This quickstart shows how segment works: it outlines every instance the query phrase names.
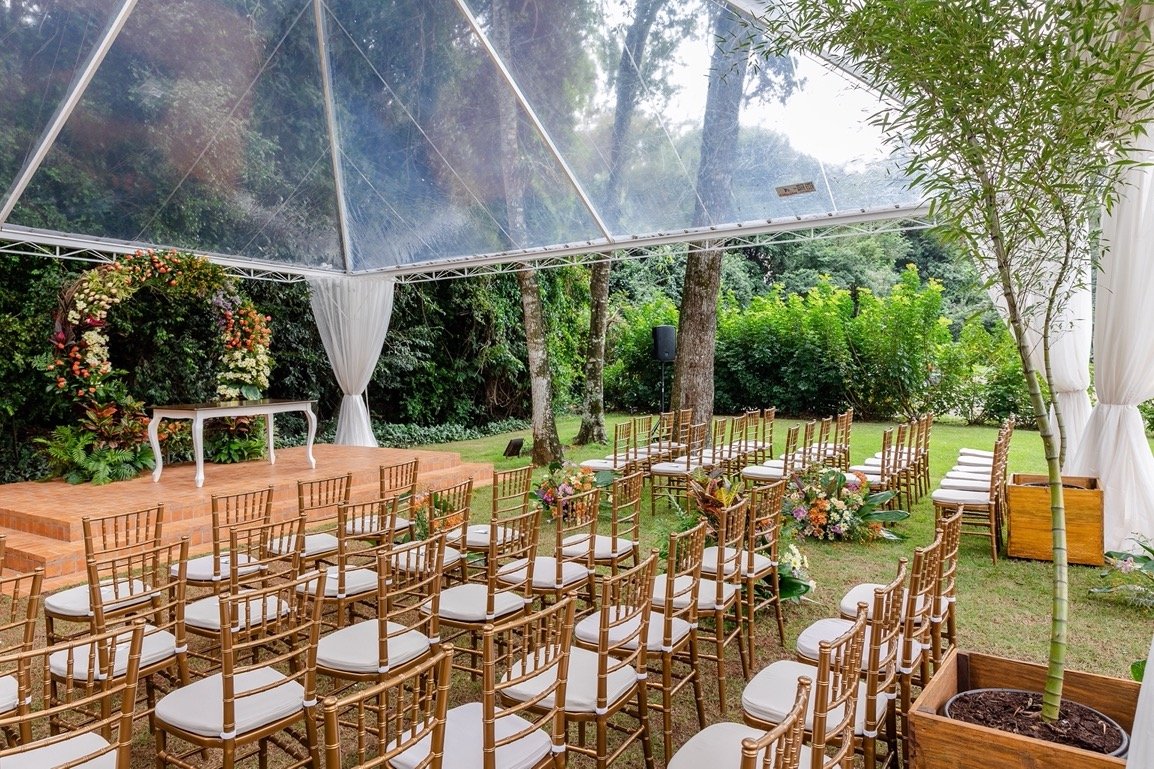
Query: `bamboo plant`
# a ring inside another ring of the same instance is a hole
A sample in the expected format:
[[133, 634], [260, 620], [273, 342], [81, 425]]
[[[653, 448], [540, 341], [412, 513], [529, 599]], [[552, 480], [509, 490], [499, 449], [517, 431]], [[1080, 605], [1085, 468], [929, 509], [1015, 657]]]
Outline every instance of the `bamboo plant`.
[[[810, 0], [766, 5], [766, 14], [752, 22], [754, 46], [765, 56], [804, 52], [831, 61], [881, 93], [885, 105], [872, 120], [911, 178], [930, 200], [932, 218], [975, 259], [1014, 334], [1047, 462], [1053, 530], [1053, 592], [1048, 674], [1041, 717], [1055, 721], [1060, 708], [1067, 638], [1068, 588], [1065, 515], [1061, 478], [1061, 415], [1052, 421], [1041, 382], [1051, 383], [1049, 353], [1054, 321], [1081, 276], [1092, 268], [1094, 235], [1089, 228], [1099, 210], [1116, 200], [1134, 141], [1145, 132], [1152, 108], [1152, 58], [1143, 2], [1131, 0]], [[1030, 354], [1040, 343], [1042, 356]]]

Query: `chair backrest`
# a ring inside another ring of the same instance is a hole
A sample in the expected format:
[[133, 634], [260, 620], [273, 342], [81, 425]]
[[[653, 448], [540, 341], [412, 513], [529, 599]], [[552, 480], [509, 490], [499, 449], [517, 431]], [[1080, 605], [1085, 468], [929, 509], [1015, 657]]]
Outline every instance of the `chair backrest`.
[[266, 523], [272, 520], [273, 487], [269, 486], [265, 488], [228, 495], [212, 495], [213, 572], [213, 581], [218, 582], [227, 575], [228, 566], [221, 560], [228, 547], [230, 532], [233, 528]]
[[396, 534], [400, 497], [394, 494], [370, 501], [355, 503], [340, 503], [337, 507], [337, 523], [338, 553], [343, 553], [349, 548], [353, 539], [392, 540]]
[[[554, 562], [555, 566], [554, 585], [560, 590], [565, 584], [564, 573], [566, 564], [577, 564], [592, 576], [594, 572], [597, 530], [600, 508], [601, 487], [595, 486], [590, 490], [556, 500], [552, 508], [555, 530]], [[563, 555], [567, 549], [571, 555]]]
[[802, 434], [797, 448], [795, 452], [798, 456], [796, 464], [797, 469], [804, 470], [814, 463], [812, 448], [815, 438], [817, 424], [815, 420], [810, 420], [802, 426]]
[[867, 606], [862, 603], [854, 622], [842, 635], [831, 641], [820, 641], [817, 668], [817, 677], [813, 692], [813, 712], [811, 738], [812, 769], [849, 769], [853, 762], [856, 708], [865, 630], [867, 622]]
[[699, 586], [707, 524], [703, 521], [693, 528], [683, 531], [670, 533], [666, 561], [666, 589], [661, 607], [663, 648], [671, 648], [673, 641], [675, 620], [683, 620], [693, 627], [697, 621], [697, 592]]
[[[724, 605], [727, 585], [743, 585], [745, 569], [748, 564], [748, 557], [744, 552], [748, 543], [750, 528], [750, 499], [746, 496], [733, 504], [718, 511], [715, 534], [718, 546], [711, 550], [716, 560], [708, 565], [712, 570], [716, 592], [714, 606]], [[736, 592], [730, 590], [731, 594], [736, 596]]]
[[[532, 588], [540, 525], [541, 510], [533, 506], [523, 514], [507, 517], [499, 523], [495, 521], [490, 522], [490, 527], [486, 563], [487, 602], [486, 617], [494, 617], [498, 595], [507, 592], [519, 594], [527, 605], [533, 601]], [[498, 575], [504, 567], [511, 567], [499, 580]], [[518, 579], [513, 579], [511, 575], [520, 575]]]
[[322, 704], [325, 769], [373, 769], [398, 765], [394, 759], [409, 751], [423, 751], [424, 758], [414, 762], [408, 755], [403, 765], [421, 769], [440, 769], [443, 754], [448, 696], [452, 667], [452, 645], [445, 645], [419, 663], [377, 684], [342, 697], [328, 696]]
[[[316, 656], [325, 579], [323, 571], [309, 571], [296, 579], [266, 586], [227, 592], [220, 595], [221, 682], [223, 698], [223, 734], [236, 733], [236, 716], [238, 708], [243, 711], [253, 698], [294, 681], [302, 688], [304, 703], [316, 702]], [[275, 677], [246, 673], [274, 667], [281, 674]], [[249, 680], [241, 687], [236, 686], [237, 678], [244, 676]], [[265, 684], [253, 686], [252, 681], [265, 679]]]
[[614, 479], [611, 486], [611, 510], [609, 535], [613, 540], [624, 539], [632, 541], [637, 548], [640, 541], [640, 520], [641, 498], [644, 482], [645, 471], [637, 471]]
[[228, 582], [230, 590], [235, 593], [245, 587], [264, 587], [286, 581], [295, 580], [301, 571], [305, 532], [306, 516], [302, 514], [282, 521], [274, 521], [232, 529], [229, 533], [230, 560]]
[[597, 644], [598, 662], [597, 703], [598, 712], [605, 712], [610, 704], [608, 686], [610, 676], [627, 667], [633, 668], [638, 677], [645, 675], [648, 630], [651, 613], [650, 605], [658, 555], [652, 551], [649, 556], [636, 566], [613, 575], [597, 577], [597, 592], [600, 597], [600, 606]]
[[380, 673], [388, 672], [389, 657], [390, 640], [414, 629], [429, 639], [437, 639], [439, 635], [439, 605], [443, 576], [444, 535], [435, 535], [426, 540], [417, 540], [394, 546], [391, 550], [377, 552], [378, 598], [377, 616]]
[[743, 566], [744, 573], [748, 576], [757, 575], [757, 556], [761, 556], [768, 560], [771, 572], [776, 572], [777, 566], [782, 507], [786, 489], [787, 481], [783, 479], [774, 483], [756, 486], [751, 489], [749, 495], [749, 514], [750, 522], [748, 528], [749, 541], [744, 550], [746, 562]]
[[429, 534], [445, 533], [447, 539], [453, 539], [452, 533], [456, 532], [457, 541], [465, 543], [471, 514], [473, 479], [469, 479], [449, 487], [429, 491], [424, 500]]
[[412, 460], [379, 467], [379, 496], [383, 498], [391, 496], [398, 496], [407, 508], [407, 502], [416, 492], [417, 479], [419, 472], [419, 458], [413, 458]]
[[307, 481], [298, 481], [298, 511], [313, 520], [324, 519], [335, 519], [337, 505], [349, 501], [351, 492], [352, 476], [351, 472], [343, 475]]
[[881, 488], [875, 490], [880, 491], [891, 486], [891, 477], [894, 472], [895, 461], [894, 454], [894, 428], [883, 429], [881, 445], [879, 471], [880, 483]]
[[655, 439], [655, 417], [652, 415], [636, 415], [631, 418], [632, 425], [634, 456], [639, 459], [641, 458], [637, 452], [642, 449], [646, 449], [651, 441]]
[[799, 461], [798, 452], [798, 445], [800, 430], [800, 426], [794, 425], [787, 429], [785, 441], [784, 452], [782, 455], [783, 467], [783, 478], [788, 479], [795, 473], [804, 469]]
[[939, 528], [932, 543], [915, 550], [910, 570], [909, 583], [904, 599], [901, 645], [897, 664], [899, 674], [912, 675], [917, 667], [923, 651], [928, 648], [931, 629], [930, 618], [934, 609], [934, 598], [940, 574], [943, 536]]
[[882, 693], [891, 694], [896, 691], [897, 674], [896, 665], [903, 627], [902, 618], [905, 583], [907, 572], [907, 559], [900, 558], [895, 578], [889, 583], [875, 589], [869, 619], [869, 642], [863, 650], [863, 660], [866, 682], [865, 729], [876, 733], [884, 715], [884, 698], [879, 697]]
[[832, 448], [831, 437], [833, 433], [834, 417], [823, 417], [818, 424], [817, 434], [813, 443], [810, 448], [811, 464], [826, 464], [831, 458], [830, 454]]
[[529, 466], [503, 471], [497, 471], [493, 472], [491, 519], [499, 519], [510, 514], [514, 515], [523, 513], [528, 509], [532, 484], [532, 477], [533, 467]]
[[693, 408], [682, 408], [674, 411], [674, 432], [678, 435], [682, 435], [686, 433], [689, 427], [693, 422]]
[[[138, 619], [127, 633], [123, 627], [104, 633], [86, 635], [54, 646], [4, 651], [0, 658], [0, 676], [10, 675], [16, 680], [18, 706], [0, 715], [0, 733], [20, 736], [15, 742], [0, 743], [0, 766], [20, 762], [20, 754], [90, 735], [101, 737], [85, 742], [92, 752], [82, 757], [98, 765], [131, 766], [132, 726], [144, 623]], [[117, 656], [125, 662], [125, 672], [119, 676], [112, 674]]]
[[36, 629], [43, 586], [44, 567], [37, 567], [33, 572], [16, 574], [0, 578], [0, 649], [14, 650], [29, 649], [35, 639]]
[[685, 435], [683, 456], [679, 461], [686, 463], [687, 468], [701, 465], [709, 427], [706, 423], [697, 423], [689, 426]]
[[963, 507], [958, 507], [937, 521], [937, 529], [941, 531], [942, 541], [940, 556], [940, 565], [935, 594], [935, 602], [930, 620], [937, 622], [941, 621], [942, 615], [947, 609], [949, 604], [954, 602], [956, 597], [956, 580], [963, 513]]
[[623, 467], [627, 464], [637, 460], [637, 448], [634, 438], [633, 425], [632, 421], [623, 421], [614, 425], [613, 451], [611, 460], [614, 468]]
[[82, 522], [86, 558], [98, 558], [121, 551], [158, 545], [161, 541], [164, 512], [163, 503], [153, 507], [127, 512], [117, 513], [95, 517], [83, 517]]
[[798, 769], [805, 735], [805, 721], [813, 681], [807, 677], [800, 677], [797, 682], [797, 686], [794, 705], [783, 719], [772, 729], [757, 739], [747, 737], [742, 740], [740, 769]]
[[89, 597], [92, 614], [92, 629], [99, 634], [144, 617], [149, 625], [145, 636], [162, 631], [173, 635], [177, 651], [186, 649], [184, 613], [185, 605], [186, 572], [189, 545], [187, 536], [177, 542], [161, 545], [137, 552], [122, 552], [114, 557], [87, 560]]
[[[502, 747], [515, 741], [532, 729], [543, 729], [551, 734], [554, 752], [563, 752], [566, 747], [566, 729], [563, 709], [568, 672], [569, 653], [572, 638], [575, 598], [566, 598], [541, 610], [498, 625], [484, 627], [482, 642], [482, 708], [484, 769], [497, 769], [495, 757]], [[502, 708], [498, 706], [504, 691], [523, 686], [534, 677], [534, 696], [523, 700], [524, 708]], [[528, 721], [528, 725], [505, 727], [502, 720], [517, 716]], [[535, 685], [541, 681], [549, 681], [545, 686]]]

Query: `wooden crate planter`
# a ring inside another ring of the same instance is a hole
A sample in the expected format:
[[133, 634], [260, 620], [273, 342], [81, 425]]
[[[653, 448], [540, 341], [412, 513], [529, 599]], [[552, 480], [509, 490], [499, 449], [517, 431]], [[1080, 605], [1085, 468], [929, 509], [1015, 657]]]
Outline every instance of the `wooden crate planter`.
[[[1052, 542], [1049, 488], [1045, 484], [1048, 480], [1046, 475], [1014, 474], [1006, 487], [1007, 524], [1009, 532], [1007, 554], [1011, 557], [1050, 561], [1052, 557]], [[1103, 495], [1096, 478], [1063, 476], [1067, 534], [1068, 559], [1070, 563], [1099, 566], [1104, 564], [1103, 515]]]
[[[957, 692], [989, 687], [1005, 687], [1042, 691], [1047, 671], [1045, 666], [981, 654], [952, 650], [945, 659], [943, 665], [913, 703], [910, 719], [912, 762], [914, 769], [1112, 769], [1125, 769], [1126, 759], [1106, 756], [947, 718], [939, 714], [942, 705]], [[1132, 681], [1066, 670], [1063, 697], [1094, 708], [1111, 717], [1128, 731], [1132, 731], [1140, 684]]]

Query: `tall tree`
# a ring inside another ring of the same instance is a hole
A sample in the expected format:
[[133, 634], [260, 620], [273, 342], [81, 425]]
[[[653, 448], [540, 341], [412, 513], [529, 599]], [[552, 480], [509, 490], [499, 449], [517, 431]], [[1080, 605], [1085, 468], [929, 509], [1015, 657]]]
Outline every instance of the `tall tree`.
[[[641, 64], [654, 22], [668, 0], [637, 0], [616, 71], [616, 105], [610, 150], [610, 169], [604, 193], [605, 211], [611, 225], [616, 227], [620, 216], [622, 180], [629, 152], [630, 127], [640, 97], [642, 82]], [[586, 362], [582, 421], [575, 444], [604, 443], [607, 439], [604, 420], [604, 371], [611, 261], [605, 260], [592, 265], [590, 281], [590, 321]]]
[[[739, 129], [739, 116], [750, 58], [749, 47], [737, 44], [743, 26], [741, 20], [727, 5], [719, 4], [713, 10], [713, 37], [718, 41], [713, 50], [702, 136], [701, 155], [696, 184], [696, 199], [693, 222], [696, 227], [727, 220], [733, 213], [731, 189]], [[692, 408], [694, 421], [707, 421], [712, 417], [714, 393], [714, 357], [717, 329], [717, 305], [724, 241], [711, 240], [692, 246], [688, 255], [679, 319], [678, 350], [674, 369], [673, 402], [681, 408]]]
[[[552, 383], [546, 338], [547, 331], [536, 270], [527, 269], [517, 272], [523, 310], [531, 391], [532, 413], [531, 422], [533, 441], [532, 462], [537, 465], [544, 465], [562, 458], [563, 454], [553, 411]], [[517, 104], [513, 92], [507, 88], [497, 88], [495, 95], [500, 135], [500, 161], [506, 208], [506, 230], [512, 242], [509, 246], [525, 242], [527, 230], [525, 212], [526, 172], [522, 164], [518, 128]], [[510, 0], [494, 0], [492, 7], [492, 32], [495, 44], [500, 50], [511, 51], [510, 38], [512, 19]]]

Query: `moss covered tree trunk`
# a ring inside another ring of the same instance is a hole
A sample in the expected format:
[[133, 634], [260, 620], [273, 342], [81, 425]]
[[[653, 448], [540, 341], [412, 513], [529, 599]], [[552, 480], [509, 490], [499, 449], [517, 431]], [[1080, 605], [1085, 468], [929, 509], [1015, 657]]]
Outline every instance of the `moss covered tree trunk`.
[[592, 443], [605, 443], [607, 439], [604, 416], [604, 373], [608, 311], [610, 263], [607, 261], [593, 265], [590, 282], [590, 320], [585, 375], [582, 421], [575, 443], [581, 445]]

